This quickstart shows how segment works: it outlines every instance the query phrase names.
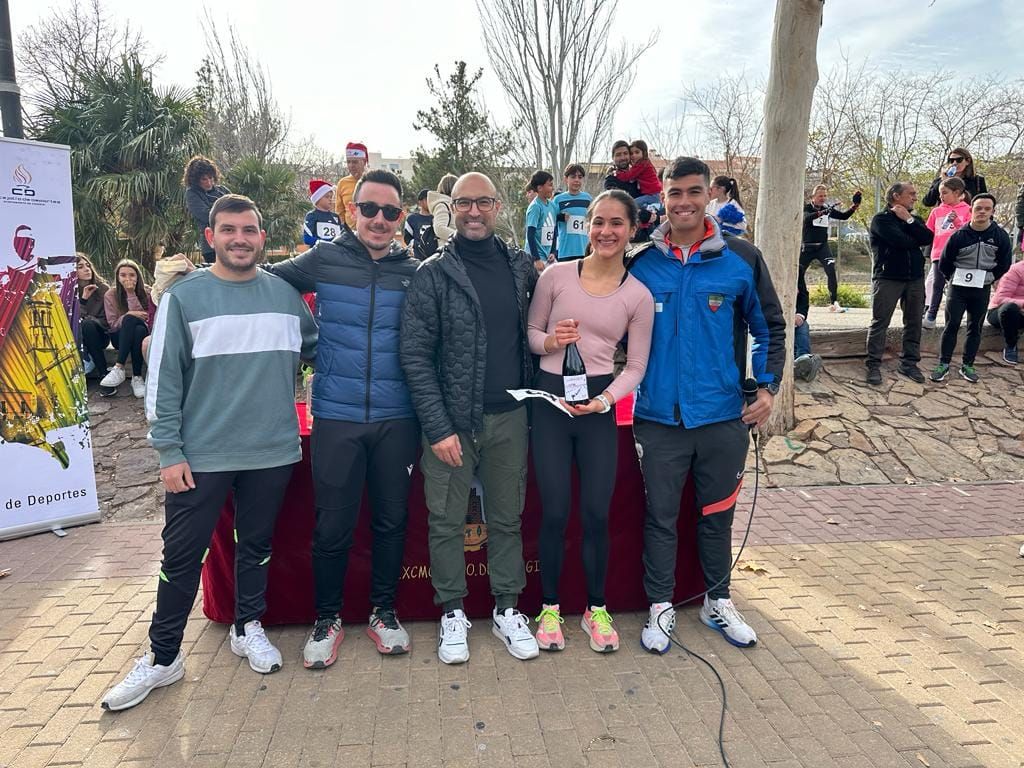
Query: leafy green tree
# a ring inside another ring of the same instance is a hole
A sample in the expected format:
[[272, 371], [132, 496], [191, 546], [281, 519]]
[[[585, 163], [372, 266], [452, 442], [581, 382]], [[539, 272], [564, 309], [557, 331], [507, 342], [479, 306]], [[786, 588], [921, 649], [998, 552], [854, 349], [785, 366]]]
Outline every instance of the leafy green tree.
[[41, 111], [35, 139], [69, 145], [72, 150], [72, 181], [77, 245], [102, 265], [108, 274], [113, 263], [125, 256], [136, 259], [151, 272], [155, 247], [164, 244], [170, 253], [188, 246], [192, 224], [185, 210], [181, 174], [187, 159], [208, 147], [200, 106], [193, 92], [176, 88], [154, 88], [151, 70], [132, 54], [105, 71], [86, 73], [81, 85], [83, 98], [57, 99]]
[[432, 150], [421, 147], [414, 152], [414, 170], [412, 189], [435, 188], [441, 177], [447, 173], [458, 175], [471, 171], [479, 171], [493, 176], [502, 167], [513, 148], [512, 133], [492, 126], [487, 110], [476, 93], [476, 87], [483, 73], [481, 68], [470, 74], [465, 61], [456, 61], [454, 71], [446, 78], [442, 76], [438, 65], [434, 65], [434, 76], [427, 78], [426, 83], [434, 105], [428, 109], [418, 111], [414, 128], [429, 132], [436, 140], [438, 147]]
[[251, 156], [243, 158], [234, 165], [226, 175], [225, 183], [232, 192], [250, 197], [258, 206], [263, 217], [263, 226], [267, 232], [267, 248], [292, 247], [298, 240], [304, 215], [309, 207], [308, 199], [300, 193], [294, 168], [287, 164], [265, 161], [257, 157]]

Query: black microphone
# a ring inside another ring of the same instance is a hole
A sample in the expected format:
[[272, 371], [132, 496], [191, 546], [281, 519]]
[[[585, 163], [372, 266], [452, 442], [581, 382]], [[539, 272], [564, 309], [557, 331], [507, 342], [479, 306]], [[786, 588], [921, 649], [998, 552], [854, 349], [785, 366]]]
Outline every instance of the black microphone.
[[[745, 402], [748, 407], [753, 406], [756, 401], [758, 389], [758, 385], [755, 379], [749, 377], [744, 380], [742, 387], [742, 391]], [[752, 423], [748, 425], [748, 430], [753, 430], [756, 425]]]
[[742, 387], [742, 391], [745, 402], [749, 406], [753, 406], [756, 401], [757, 394], [759, 387], [755, 379], [747, 377], [744, 381]]

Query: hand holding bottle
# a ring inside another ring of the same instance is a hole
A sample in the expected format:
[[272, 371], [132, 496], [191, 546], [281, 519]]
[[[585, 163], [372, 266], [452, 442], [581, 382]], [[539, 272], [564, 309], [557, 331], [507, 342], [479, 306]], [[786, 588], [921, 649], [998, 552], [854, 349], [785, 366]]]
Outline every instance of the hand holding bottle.
[[571, 319], [558, 320], [552, 334], [550, 334], [545, 342], [545, 347], [549, 352], [553, 352], [559, 349], [563, 349], [571, 343], [579, 341], [580, 337], [578, 330], [578, 321]]

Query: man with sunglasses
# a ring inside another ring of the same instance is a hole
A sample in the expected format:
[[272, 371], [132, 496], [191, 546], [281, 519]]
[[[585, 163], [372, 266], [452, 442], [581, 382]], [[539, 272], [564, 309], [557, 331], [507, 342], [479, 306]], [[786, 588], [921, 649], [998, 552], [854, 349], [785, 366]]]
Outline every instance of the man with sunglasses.
[[367, 632], [383, 655], [408, 652], [410, 640], [395, 611], [395, 598], [404, 550], [410, 470], [418, 448], [419, 428], [398, 358], [401, 307], [418, 262], [394, 240], [403, 215], [400, 179], [389, 171], [375, 169], [362, 175], [347, 209], [355, 224], [330, 242], [321, 241], [300, 256], [267, 267], [302, 293], [316, 291], [320, 337], [312, 392], [314, 420], [311, 441], [316, 517], [312, 550], [317, 618], [304, 647], [304, 666], [319, 669], [333, 664], [344, 635], [340, 615], [347, 563], [364, 487], [368, 486], [373, 532], [371, 594], [372, 611]]
[[462, 608], [467, 592], [464, 555], [464, 526], [470, 487], [475, 472], [484, 487], [488, 527], [488, 570], [495, 607], [492, 616], [492, 632], [504, 642], [509, 653], [520, 660], [538, 656], [538, 646], [516, 604], [525, 582], [520, 522], [525, 494], [528, 431], [526, 409], [506, 392], [530, 384], [533, 364], [527, 342], [527, 309], [538, 276], [529, 255], [493, 236], [500, 205], [493, 182], [481, 173], [468, 173], [459, 178], [452, 191], [456, 233], [438, 253], [422, 263], [407, 293], [401, 328], [401, 362], [425, 437], [421, 463], [428, 517], [432, 583], [436, 602], [442, 609], [437, 656], [444, 664], [462, 663], [469, 659], [467, 630], [470, 625]]

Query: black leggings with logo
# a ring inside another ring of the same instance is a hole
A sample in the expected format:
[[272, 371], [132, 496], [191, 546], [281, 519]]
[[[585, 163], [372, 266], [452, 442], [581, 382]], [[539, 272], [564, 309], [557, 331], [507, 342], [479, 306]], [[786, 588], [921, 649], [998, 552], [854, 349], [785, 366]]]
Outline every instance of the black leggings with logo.
[[[550, 405], [538, 401], [533, 408], [531, 445], [536, 479], [542, 502], [542, 520], [539, 541], [539, 553], [543, 599], [546, 604], [557, 604], [565, 547], [565, 532], [570, 512], [572, 489], [572, 465], [576, 466], [579, 477], [579, 504], [582, 527], [582, 557], [588, 593], [588, 607], [604, 605], [606, 575], [609, 552], [608, 513], [617, 473], [617, 428], [613, 411], [571, 418]], [[564, 392], [561, 377], [542, 371], [537, 376], [537, 388], [562, 396]], [[602, 393], [611, 382], [612, 376], [588, 377], [588, 391], [593, 396]]]

